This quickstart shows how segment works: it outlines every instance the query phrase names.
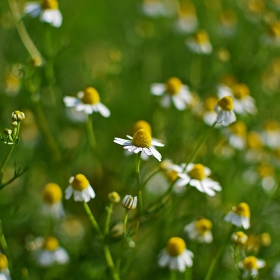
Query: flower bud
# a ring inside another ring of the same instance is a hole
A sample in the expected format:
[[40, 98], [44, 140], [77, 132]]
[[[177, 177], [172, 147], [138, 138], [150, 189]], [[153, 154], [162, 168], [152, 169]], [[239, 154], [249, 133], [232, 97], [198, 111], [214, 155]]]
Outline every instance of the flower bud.
[[127, 209], [130, 210], [132, 210], [136, 208], [137, 204], [137, 198], [135, 195], [134, 199], [131, 195], [126, 195], [122, 201], [122, 206]]
[[112, 192], [108, 194], [108, 199], [109, 199], [111, 203], [118, 203], [120, 201], [120, 197], [118, 193], [116, 192]]

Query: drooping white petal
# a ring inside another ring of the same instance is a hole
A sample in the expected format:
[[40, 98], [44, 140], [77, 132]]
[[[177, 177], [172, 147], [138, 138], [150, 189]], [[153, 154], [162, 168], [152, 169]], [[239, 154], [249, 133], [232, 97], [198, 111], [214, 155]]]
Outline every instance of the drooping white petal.
[[69, 261], [69, 257], [68, 254], [65, 249], [64, 249], [60, 247], [54, 252], [54, 258], [56, 262], [60, 264], [64, 264], [68, 262]]
[[151, 93], [154, 95], [160, 96], [161, 95], [165, 92], [165, 85], [163, 85], [165, 84], [155, 83], [151, 85]]
[[171, 101], [171, 97], [168, 95], [164, 95], [161, 101], [161, 106], [165, 108], [166, 108], [170, 107]]
[[65, 198], [68, 199], [72, 196], [73, 192], [73, 189], [71, 185], [70, 186], [69, 185], [65, 191]]
[[174, 105], [177, 109], [181, 111], [186, 109], [186, 105], [184, 101], [185, 100], [182, 100], [179, 96], [175, 95], [176, 96], [172, 96], [172, 100], [174, 104]]
[[151, 152], [158, 161], [161, 161], [161, 157], [162, 158], [160, 153], [152, 146], [149, 148]]
[[24, 8], [24, 14], [27, 14], [31, 16], [31, 17], [35, 17], [39, 16], [39, 15], [41, 11], [41, 5], [37, 2], [27, 2]]
[[110, 116], [110, 114], [111, 114], [109, 109], [103, 104], [102, 103], [98, 103], [96, 106], [98, 107], [98, 110], [102, 116], [106, 118]]
[[42, 22], [46, 22], [50, 24], [55, 27], [60, 27], [62, 22], [62, 16], [59, 10], [57, 9], [54, 10], [50, 9], [46, 9], [48, 10], [43, 10], [43, 12], [41, 14], [40, 19]]

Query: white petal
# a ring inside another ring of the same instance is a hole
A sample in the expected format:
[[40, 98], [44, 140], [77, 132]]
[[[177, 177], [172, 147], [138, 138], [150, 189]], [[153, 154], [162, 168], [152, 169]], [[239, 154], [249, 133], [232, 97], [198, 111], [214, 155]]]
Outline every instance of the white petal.
[[164, 95], [161, 101], [161, 106], [165, 108], [166, 108], [170, 107], [171, 101], [171, 97], [168, 95]]
[[161, 157], [162, 158], [160, 153], [152, 146], [151, 145], [150, 150], [154, 156], [158, 161], [161, 161]]
[[249, 229], [250, 225], [250, 221], [248, 217], [242, 217], [241, 220], [242, 225], [244, 229]]
[[31, 17], [35, 17], [39, 16], [39, 15], [41, 11], [41, 5], [37, 2], [27, 2], [24, 8], [24, 14], [27, 14], [31, 16]]
[[64, 104], [65, 102], [66, 107], [73, 107], [81, 103], [80, 99], [73, 97], [72, 97], [67, 96], [63, 98]]
[[173, 96], [172, 99], [173, 102], [176, 108], [181, 111], [185, 109], [186, 108], [186, 104], [185, 103], [181, 98], [177, 96]]
[[158, 264], [160, 267], [164, 267], [169, 263], [170, 259], [169, 255], [164, 251], [166, 250], [163, 250], [159, 256]]
[[163, 85], [165, 84], [155, 83], [151, 85], [151, 93], [154, 95], [160, 96], [161, 95], [165, 92], [165, 85]]
[[69, 257], [67, 253], [66, 250], [60, 247], [55, 251], [54, 256], [54, 257], [57, 263], [62, 264], [66, 263], [67, 261], [68, 263]]
[[60, 27], [62, 22], [62, 16], [59, 10], [58, 9], [54, 10], [48, 10], [50, 9], [46, 10], [45, 10], [42, 12], [40, 17], [41, 21], [46, 22], [50, 24], [55, 27]]
[[68, 199], [72, 196], [73, 192], [73, 189], [71, 185], [70, 186], [69, 185], [65, 191], [65, 198]]
[[152, 144], [151, 142], [152, 146], [157, 146], [162, 147], [165, 145], [156, 141], [152, 140]]
[[111, 114], [109, 109], [103, 104], [102, 103], [98, 103], [98, 105], [97, 103], [98, 109], [101, 115], [106, 118], [110, 116], [110, 114]]

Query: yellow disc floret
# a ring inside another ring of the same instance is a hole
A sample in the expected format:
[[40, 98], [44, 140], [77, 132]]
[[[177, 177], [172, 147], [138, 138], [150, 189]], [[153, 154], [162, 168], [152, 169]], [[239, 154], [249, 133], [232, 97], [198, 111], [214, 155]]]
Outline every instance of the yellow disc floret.
[[168, 169], [164, 171], [164, 173], [168, 180], [171, 182], [175, 181], [178, 177], [178, 172], [174, 171], [176, 170], [169, 169], [168, 171]]
[[133, 145], [137, 147], [146, 148], [150, 148], [151, 146], [152, 139], [150, 134], [147, 130], [143, 129], [140, 129], [133, 135], [132, 144]]
[[108, 198], [110, 201], [110, 202], [114, 203], [118, 203], [120, 201], [120, 197], [118, 193], [116, 192], [112, 192], [108, 194]]
[[255, 132], [251, 131], [253, 132], [249, 132], [247, 136], [247, 144], [249, 148], [253, 149], [257, 149], [262, 148], [263, 144], [262, 139], [259, 133]]
[[221, 79], [221, 83], [229, 87], [231, 87], [238, 82], [237, 81], [237, 80], [235, 76], [231, 74], [228, 74], [224, 75]]
[[265, 232], [266, 233], [262, 233], [260, 236], [260, 240], [262, 245], [265, 246], [270, 246], [271, 244], [271, 238], [270, 234]]
[[232, 86], [232, 91], [233, 95], [235, 98], [240, 100], [250, 95], [250, 91], [247, 85], [245, 84], [243, 84], [239, 83], [241, 84], [236, 84]]
[[206, 177], [205, 170], [204, 166], [201, 164], [195, 164], [193, 167], [188, 173], [191, 178], [194, 179], [201, 181]]
[[75, 191], [76, 190], [81, 191], [88, 188], [89, 184], [89, 182], [86, 177], [82, 174], [77, 174], [74, 178], [72, 182], [71, 181], [71, 185]]
[[58, 9], [58, 1], [56, 0], [43, 0], [41, 7], [42, 5], [42, 9], [46, 10], [50, 9], [51, 10]]
[[234, 101], [232, 97], [230, 96], [226, 96], [224, 97], [220, 99], [219, 99], [217, 103], [220, 108], [224, 111], [232, 111], [234, 108]]
[[139, 129], [143, 129], [147, 130], [151, 135], [152, 133], [151, 127], [149, 123], [143, 120], [140, 120], [136, 122], [133, 127], [133, 134], [137, 132]]
[[175, 257], [179, 256], [180, 255], [185, 251], [186, 247], [185, 241], [182, 238], [178, 237], [172, 237], [174, 238], [170, 238], [167, 244], [166, 249], [167, 252], [170, 256]]
[[200, 30], [194, 35], [194, 39], [197, 44], [201, 45], [206, 43], [209, 42], [209, 38], [208, 33], [204, 30]]
[[100, 97], [96, 89], [92, 87], [87, 87], [83, 92], [83, 98], [82, 96], [81, 100], [84, 104], [88, 104], [93, 105], [99, 103], [100, 99]]
[[217, 98], [213, 97], [209, 97], [205, 99], [204, 102], [204, 107], [206, 111], [210, 112], [214, 111], [214, 108], [218, 100]]
[[237, 206], [233, 208], [233, 211], [237, 214], [243, 217], [250, 217], [250, 209], [248, 205], [248, 204], [243, 202], [243, 203], [238, 204]]
[[280, 37], [280, 22], [276, 22], [278, 23], [273, 23], [273, 24], [269, 26], [269, 34], [274, 37]]
[[269, 165], [271, 164], [267, 164], [263, 163], [265, 164], [260, 164], [257, 169], [259, 174], [261, 178], [265, 177], [274, 176], [275, 173], [274, 170], [273, 166]]
[[227, 10], [223, 11], [220, 15], [220, 20], [222, 24], [223, 25], [227, 27], [231, 27], [236, 25], [237, 21], [237, 17], [234, 11], [232, 10]]
[[7, 257], [3, 254], [0, 253], [0, 272], [8, 267], [8, 262]]
[[46, 237], [43, 244], [43, 249], [50, 251], [54, 251], [59, 247], [59, 243], [57, 239], [53, 237]]
[[246, 270], [257, 269], [258, 269], [257, 262], [257, 258], [253, 256], [248, 256], [250, 257], [246, 257], [243, 261], [243, 265]]
[[234, 134], [240, 137], [241, 137], [245, 138], [246, 136], [247, 129], [246, 124], [241, 121], [238, 121], [236, 122], [229, 127], [230, 131]]
[[43, 193], [43, 198], [44, 202], [45, 202], [49, 204], [54, 204], [60, 201], [61, 201], [62, 197], [62, 193], [61, 189], [57, 184], [53, 183], [50, 183], [46, 185]]
[[232, 241], [236, 243], [237, 244], [242, 244], [242, 245], [246, 243], [248, 239], [248, 237], [244, 232], [240, 231], [233, 233], [231, 237]]
[[183, 17], [194, 16], [196, 15], [196, 9], [193, 3], [189, 1], [182, 3], [178, 12], [179, 16], [179, 17]]
[[264, 129], [268, 132], [276, 132], [280, 131], [280, 126], [279, 122], [278, 122], [275, 120], [270, 120], [266, 122], [264, 126]]
[[199, 219], [199, 220], [195, 222], [195, 227], [198, 232], [202, 235], [204, 235], [212, 229], [213, 225], [211, 221], [207, 219], [203, 218]]
[[165, 84], [166, 91], [169, 95], [174, 96], [172, 95], [177, 95], [179, 92], [183, 84], [182, 84], [181, 80], [176, 77], [171, 77], [170, 80], [169, 78]]

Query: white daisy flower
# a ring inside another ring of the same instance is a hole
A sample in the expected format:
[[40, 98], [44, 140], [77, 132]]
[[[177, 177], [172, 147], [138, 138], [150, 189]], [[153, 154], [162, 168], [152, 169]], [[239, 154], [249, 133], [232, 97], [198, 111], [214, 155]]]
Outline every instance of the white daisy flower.
[[238, 114], [244, 115], [248, 113], [250, 114], [254, 114], [258, 111], [255, 105], [255, 101], [250, 95], [250, 91], [247, 85], [245, 84], [237, 83], [229, 87], [226, 86], [218, 88], [218, 94], [220, 98], [231, 95], [234, 99], [234, 111]]
[[278, 121], [274, 120], [270, 120], [265, 123], [263, 132], [262, 133], [263, 140], [266, 146], [267, 146], [272, 149], [279, 148], [280, 148], [280, 124]]
[[[219, 183], [213, 180], [208, 177], [211, 173], [211, 170], [207, 167], [201, 164], [196, 164], [190, 163], [190, 165], [189, 163], [185, 169], [185, 165], [182, 165], [181, 168], [180, 173], [177, 175], [181, 178], [177, 181], [178, 186], [184, 186], [188, 184], [191, 186], [195, 187], [198, 191], [205, 193], [210, 196], [215, 196], [215, 191], [221, 191], [221, 187]], [[186, 173], [181, 173], [184, 172], [184, 169]]]
[[66, 199], [69, 199], [72, 195], [74, 191], [74, 200], [77, 201], [82, 201], [87, 202], [94, 198], [95, 197], [95, 193], [89, 182], [86, 177], [82, 174], [78, 174], [74, 177], [71, 177], [69, 182], [70, 184], [66, 190]]
[[43, 22], [49, 23], [51, 25], [55, 27], [60, 27], [62, 23], [62, 15], [58, 7], [59, 6], [57, 0], [43, 0], [42, 4], [41, 4], [37, 2], [27, 2], [24, 8], [24, 13], [29, 15], [32, 17], [36, 17], [40, 15], [40, 20]]
[[229, 126], [224, 132], [228, 139], [230, 145], [238, 150], [241, 150], [245, 148], [246, 144], [246, 140], [247, 128], [245, 124], [241, 121], [237, 121]]
[[232, 97], [230, 96], [225, 96], [217, 101], [217, 103], [214, 108], [215, 112], [218, 114], [217, 117], [216, 121], [217, 123], [221, 123], [225, 126], [227, 126], [231, 123], [233, 123], [236, 119], [236, 117], [233, 111], [234, 107], [234, 101]]
[[168, 17], [172, 16], [175, 12], [177, 7], [177, 2], [172, 0], [143, 0], [141, 7], [141, 10], [143, 14], [149, 17], [153, 18], [164, 17]]
[[123, 198], [122, 202], [122, 206], [127, 209], [130, 210], [134, 210], [136, 208], [137, 204], [137, 198], [136, 196], [134, 197], [130, 196], [132, 195], [127, 195]]
[[154, 95], [158, 96], [162, 96], [163, 94], [163, 97], [161, 101], [161, 105], [165, 108], [170, 107], [171, 101], [172, 101], [174, 105], [178, 110], [182, 110], [186, 109], [186, 107], [192, 104], [193, 100], [193, 98], [191, 94], [187, 85], [183, 85], [181, 81], [181, 80], [176, 77], [170, 77], [165, 84], [155, 83], [151, 85], [151, 93]]
[[110, 111], [105, 105], [100, 102], [100, 97], [96, 89], [92, 87], [87, 87], [84, 91], [78, 92], [78, 98], [72, 97], [67, 96], [63, 99], [66, 106], [67, 107], [75, 107], [76, 111], [82, 111], [87, 114], [91, 114], [94, 112], [98, 112], [104, 117], [109, 117], [110, 115]]
[[248, 162], [256, 162], [261, 160], [263, 153], [264, 155], [263, 148], [263, 141], [261, 136], [262, 135], [257, 132], [253, 131], [249, 131], [246, 138], [247, 149], [245, 157]]
[[236, 33], [237, 27], [237, 18], [236, 13], [232, 10], [225, 10], [221, 12], [220, 17], [220, 24], [219, 29], [221, 34], [226, 37], [230, 37], [234, 35]]
[[174, 26], [176, 31], [179, 33], [188, 34], [193, 32], [197, 29], [198, 25], [198, 20], [197, 18], [195, 5], [191, 2], [189, 1], [185, 1], [187, 2], [180, 3], [180, 7], [178, 11], [178, 17], [176, 21]]
[[43, 194], [43, 199], [44, 205], [43, 203], [42, 211], [44, 215], [49, 215], [58, 218], [64, 217], [65, 213], [61, 202], [62, 198], [62, 193], [61, 189], [57, 184], [53, 183], [48, 183], [45, 187]]
[[128, 151], [136, 153], [143, 152], [148, 156], [154, 155], [153, 156], [159, 161], [161, 161], [161, 154], [153, 147], [156, 146], [163, 147], [164, 145], [160, 143], [153, 140], [152, 139], [150, 134], [147, 130], [143, 129], [139, 129], [132, 137], [128, 135], [126, 136], [130, 139], [128, 140], [120, 138], [116, 138], [115, 137], [114, 142], [125, 147], [123, 148], [128, 150]]
[[69, 261], [69, 257], [67, 251], [63, 248], [59, 246], [59, 241], [55, 238], [50, 236], [45, 238], [43, 243], [42, 246], [33, 252], [33, 255], [36, 261], [40, 266], [45, 267], [52, 266], [50, 265], [57, 264], [64, 264], [68, 262]]
[[234, 206], [230, 212], [226, 215], [224, 219], [229, 222], [239, 227], [243, 227], [244, 229], [248, 229], [250, 226], [250, 209], [247, 203], [242, 202], [236, 206]]
[[162, 250], [158, 257], [158, 264], [160, 267], [164, 267], [168, 266], [170, 270], [177, 270], [181, 272], [184, 272], [186, 267], [192, 267], [193, 263], [192, 259], [194, 256], [192, 252], [186, 249], [186, 244], [184, 240], [182, 238], [178, 237], [174, 237], [170, 238], [165, 249]]
[[256, 181], [257, 182], [261, 181], [262, 188], [266, 191], [268, 192], [272, 192], [276, 190], [277, 184], [277, 182], [274, 177], [275, 177], [275, 172], [274, 168], [271, 164], [265, 163], [260, 163], [257, 168]]
[[209, 97], [205, 99], [201, 105], [202, 118], [204, 122], [205, 123], [210, 126], [216, 121], [217, 115], [214, 109], [216, 104], [217, 104], [218, 99], [215, 97]]
[[213, 225], [211, 221], [207, 219], [203, 218], [201, 218], [189, 224], [184, 227], [184, 231], [188, 233], [189, 238], [192, 240], [196, 240], [201, 243], [211, 243], [213, 240], [212, 232], [211, 232]]
[[258, 259], [254, 256], [247, 256], [243, 261], [239, 263], [239, 267], [243, 269], [244, 271], [242, 278], [247, 279], [250, 275], [250, 277], [254, 277], [258, 276], [258, 269], [259, 269], [263, 268], [266, 264], [266, 262], [264, 260]]
[[208, 34], [205, 30], [199, 30], [198, 32], [191, 37], [186, 39], [185, 44], [186, 42], [186, 44], [192, 52], [199, 54], [208, 54], [212, 53], [212, 45], [210, 42]]
[[8, 262], [7, 258], [4, 254], [0, 253], [0, 280], [11, 280], [11, 279], [8, 267]]

